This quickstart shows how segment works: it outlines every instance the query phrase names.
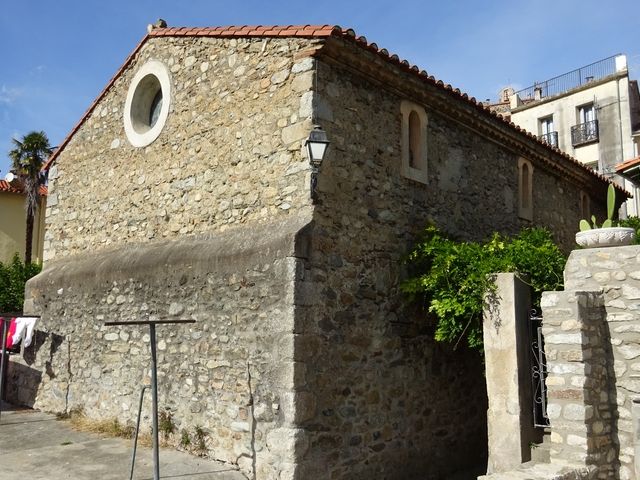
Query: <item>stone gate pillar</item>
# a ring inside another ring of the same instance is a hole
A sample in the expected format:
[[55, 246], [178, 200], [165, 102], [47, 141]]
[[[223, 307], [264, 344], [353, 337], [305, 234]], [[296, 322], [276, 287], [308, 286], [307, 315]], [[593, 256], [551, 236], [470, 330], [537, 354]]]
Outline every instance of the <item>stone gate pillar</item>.
[[544, 316], [543, 329], [547, 362], [547, 388], [548, 402], [547, 411], [551, 424], [551, 461], [565, 461], [598, 466], [601, 474], [606, 472], [609, 476], [598, 478], [614, 478], [613, 470], [607, 465], [617, 455], [612, 435], [612, 406], [609, 400], [609, 392], [612, 385], [608, 367], [610, 360], [609, 336], [602, 293], [598, 291], [592, 292], [569, 291], [565, 292], [544, 292], [542, 302]]
[[487, 474], [508, 471], [531, 459], [531, 444], [540, 441], [540, 435], [533, 426], [532, 389], [530, 372], [531, 352], [528, 318], [530, 306], [530, 287], [513, 273], [500, 273], [495, 276], [496, 291], [489, 294], [485, 300], [484, 323], [484, 342], [488, 404], [488, 447], [489, 453]]

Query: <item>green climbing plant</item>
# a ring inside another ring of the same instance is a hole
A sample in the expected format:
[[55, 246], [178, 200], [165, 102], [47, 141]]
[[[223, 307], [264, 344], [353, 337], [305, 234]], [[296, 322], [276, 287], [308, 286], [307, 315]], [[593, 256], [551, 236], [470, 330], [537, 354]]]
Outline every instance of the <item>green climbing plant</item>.
[[496, 233], [486, 242], [455, 241], [433, 226], [428, 226], [422, 238], [408, 256], [409, 277], [400, 287], [414, 301], [421, 303], [427, 319], [435, 323], [435, 339], [456, 346], [462, 342], [475, 349], [482, 349], [482, 314], [486, 295], [495, 288], [491, 279], [492, 274], [502, 272], [518, 272], [527, 276], [533, 292], [534, 302], [538, 304], [542, 291], [561, 289], [566, 258], [554, 242], [550, 232], [542, 228], [525, 229], [516, 236], [509, 237]]
[[0, 312], [21, 312], [23, 307], [25, 285], [26, 281], [40, 272], [41, 266], [38, 264], [29, 263], [25, 265], [16, 253], [11, 262], [5, 263], [0, 262]]
[[633, 228], [636, 232], [635, 244], [640, 244], [640, 218], [636, 216], [632, 216], [625, 219], [618, 220], [615, 226]]

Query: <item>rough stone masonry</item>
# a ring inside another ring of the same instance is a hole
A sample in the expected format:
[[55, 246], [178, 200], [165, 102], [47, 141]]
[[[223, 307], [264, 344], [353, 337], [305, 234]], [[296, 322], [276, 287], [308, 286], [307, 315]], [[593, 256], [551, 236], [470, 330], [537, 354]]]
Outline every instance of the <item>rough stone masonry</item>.
[[[640, 350], [639, 340], [640, 326], [638, 311], [640, 304], [640, 246], [573, 251], [565, 269], [565, 287], [567, 292], [578, 297], [577, 304], [581, 311], [582, 322], [566, 322], [561, 325], [563, 332], [556, 337], [558, 347], [554, 348], [565, 361], [551, 379], [555, 391], [581, 392], [578, 401], [559, 400], [551, 413], [560, 425], [572, 419], [582, 419], [584, 430], [561, 431], [552, 439], [557, 450], [568, 450], [584, 457], [584, 461], [600, 466], [600, 478], [617, 478], [628, 480], [640, 478], [640, 470], [634, 464], [637, 455], [634, 451], [639, 432], [633, 425], [640, 420], [632, 415], [634, 400], [640, 399], [639, 364]], [[549, 294], [546, 300], [550, 307], [563, 300], [558, 294]], [[573, 359], [571, 351], [584, 358], [581, 366], [578, 358]], [[578, 380], [571, 379], [572, 369]], [[584, 382], [576, 383], [582, 377]]]
[[[13, 396], [34, 407], [61, 412], [81, 407], [89, 417], [133, 422], [139, 389], [148, 377], [148, 336], [140, 329], [104, 327], [105, 320], [172, 317], [195, 318], [195, 325], [159, 327], [160, 407], [170, 411], [178, 430], [203, 429], [209, 456], [227, 461], [256, 479], [437, 479], [486, 461], [486, 396], [481, 362], [475, 353], [434, 343], [422, 312], [405, 302], [398, 287], [405, 274], [402, 259], [428, 220], [460, 238], [480, 239], [494, 232], [513, 233], [528, 225], [547, 225], [567, 249], [578, 218], [580, 191], [604, 192], [606, 182], [434, 81], [428, 81], [341, 33], [321, 37], [293, 37], [246, 33], [231, 37], [212, 29], [196, 35], [173, 29], [157, 29], [145, 38], [56, 155], [50, 174], [44, 271], [27, 284], [26, 311], [43, 315], [34, 347], [12, 366]], [[149, 59], [164, 63], [170, 72], [172, 88], [168, 117], [159, 137], [146, 147], [132, 147], [123, 127], [125, 99], [133, 76]], [[402, 175], [401, 103], [405, 98], [422, 104], [429, 117], [427, 136], [428, 180], [423, 184]], [[321, 123], [332, 143], [319, 174], [317, 203], [309, 199], [310, 168], [302, 146], [315, 122]], [[533, 163], [533, 221], [518, 217], [518, 159], [525, 156]], [[602, 213], [601, 195], [592, 200], [593, 213]]]
[[547, 364], [547, 412], [550, 423], [550, 464], [522, 465], [512, 471], [480, 478], [498, 480], [510, 478], [518, 479], [545, 480], [566, 478], [583, 479], [634, 480], [640, 478], [640, 381], [640, 336], [640, 245], [573, 250], [565, 268], [565, 292], [544, 292], [542, 300], [544, 344]]

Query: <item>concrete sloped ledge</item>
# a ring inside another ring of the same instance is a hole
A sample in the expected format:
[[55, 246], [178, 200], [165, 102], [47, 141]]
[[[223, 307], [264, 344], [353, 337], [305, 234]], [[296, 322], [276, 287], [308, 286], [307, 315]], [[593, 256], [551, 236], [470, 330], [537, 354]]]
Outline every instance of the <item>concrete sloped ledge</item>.
[[42, 272], [28, 281], [26, 288], [27, 292], [48, 288], [58, 283], [67, 286], [80, 284], [84, 287], [110, 280], [120, 280], [165, 271], [171, 275], [172, 266], [180, 265], [182, 270], [189, 268], [193, 273], [214, 272], [220, 273], [237, 271], [261, 261], [271, 261], [277, 258], [292, 257], [306, 258], [308, 254], [308, 233], [311, 229], [310, 218], [303, 216], [294, 216], [282, 221], [258, 225], [253, 224], [227, 230], [223, 232], [142, 244], [133, 244], [94, 253], [83, 253], [48, 262]]
[[300, 381], [295, 360], [296, 274], [305, 262], [312, 227], [310, 215], [289, 215], [286, 220], [260, 225], [252, 224], [213, 234], [123, 246], [119, 248], [65, 257], [47, 264], [43, 272], [27, 283], [25, 311], [42, 315], [33, 348], [9, 371], [15, 386], [12, 397], [46, 411], [61, 412], [80, 407], [92, 419], [118, 418], [123, 424], [134, 422], [139, 388], [147, 380], [149, 337], [141, 327], [106, 327], [103, 322], [122, 319], [189, 318], [197, 321], [192, 325], [158, 329], [159, 403], [170, 408], [177, 427], [193, 432], [195, 425], [224, 440], [215, 445], [216, 458], [236, 466], [247, 475], [256, 464], [275, 472], [284, 471], [296, 462], [293, 438], [297, 441], [300, 433], [295, 424], [301, 402], [294, 389]]

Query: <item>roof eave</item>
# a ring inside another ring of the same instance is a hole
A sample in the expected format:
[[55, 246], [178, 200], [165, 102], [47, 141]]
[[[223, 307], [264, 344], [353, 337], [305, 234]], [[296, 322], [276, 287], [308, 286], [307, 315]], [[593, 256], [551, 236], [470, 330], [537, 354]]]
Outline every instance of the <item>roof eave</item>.
[[[424, 71], [384, 49], [379, 49], [376, 44], [369, 44], [364, 37], [357, 37], [350, 31], [339, 35], [334, 35], [314, 55], [338, 58], [342, 58], [350, 68], [358, 69], [358, 64], [351, 55], [340, 47], [340, 42], [349, 41], [371, 52], [402, 71], [411, 75], [422, 83], [432, 87], [436, 87], [443, 94], [453, 98], [459, 112], [476, 113], [483, 119], [499, 129], [516, 149], [526, 148], [530, 152], [536, 151], [545, 153], [537, 156], [550, 167], [564, 174], [569, 174], [588, 183], [589, 179], [599, 182], [602, 188], [606, 188], [609, 184], [613, 184], [621, 195], [627, 198], [631, 197], [629, 193], [604, 176], [596, 172], [573, 157], [555, 147], [543, 142], [534, 135], [484, 105], [460, 90], [435, 78]], [[395, 90], [406, 91], [407, 87], [407, 82], [395, 82], [399, 85]]]
[[[156, 28], [146, 34], [64, 140], [43, 166], [43, 170], [48, 170], [72, 138], [120, 76], [132, 62], [149, 38], [173, 36], [190, 37], [275, 37], [326, 38], [342, 39], [351, 42], [383, 59], [383, 60], [412, 75], [423, 82], [434, 86], [452, 97], [462, 104], [468, 105], [486, 119], [502, 127], [507, 127], [514, 132], [520, 132], [516, 135], [524, 142], [525, 137], [546, 149], [555, 158], [561, 157], [567, 162], [567, 166], [579, 176], [587, 174], [607, 184], [612, 183], [610, 180], [587, 167], [571, 156], [541, 141], [535, 136], [485, 106], [480, 102], [448, 84], [434, 78], [424, 71], [384, 49], [379, 49], [375, 43], [369, 43], [364, 36], [357, 37], [352, 29], [344, 30], [337, 26], [324, 25], [320, 26], [307, 25], [303, 26], [289, 26], [280, 27], [274, 26], [210, 27], [178, 28]], [[629, 196], [628, 192], [617, 187], [623, 195]], [[557, 162], [546, 162], [553, 166]], [[316, 52], [323, 52], [324, 47]]]

